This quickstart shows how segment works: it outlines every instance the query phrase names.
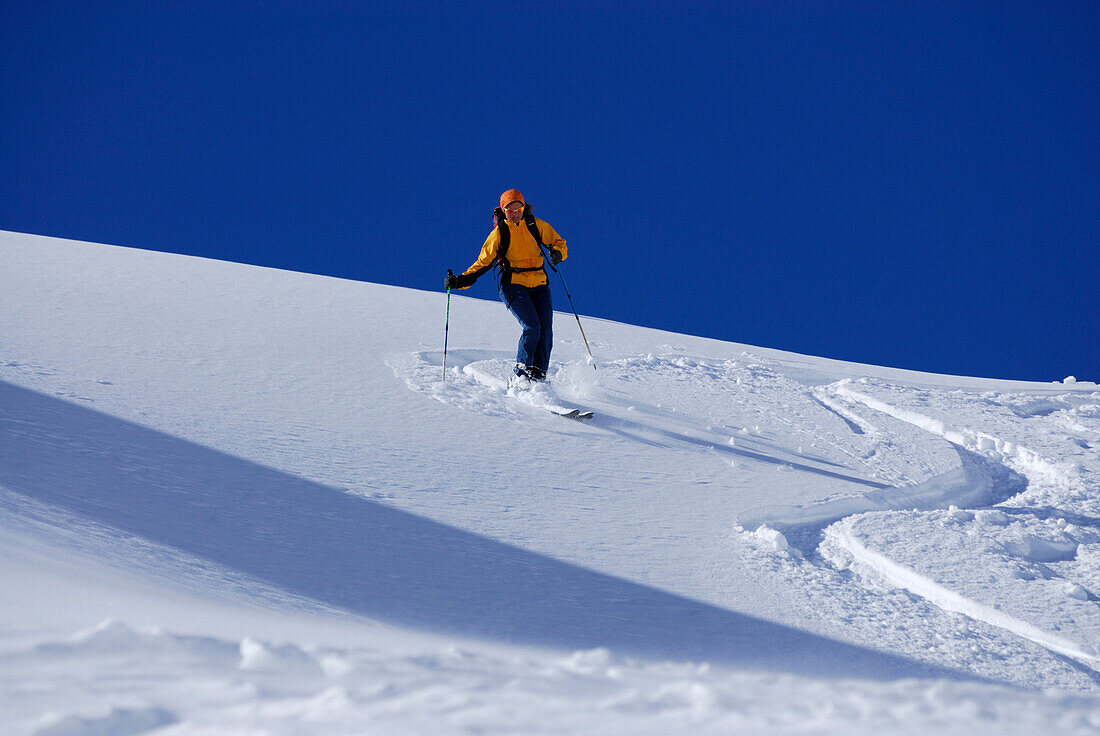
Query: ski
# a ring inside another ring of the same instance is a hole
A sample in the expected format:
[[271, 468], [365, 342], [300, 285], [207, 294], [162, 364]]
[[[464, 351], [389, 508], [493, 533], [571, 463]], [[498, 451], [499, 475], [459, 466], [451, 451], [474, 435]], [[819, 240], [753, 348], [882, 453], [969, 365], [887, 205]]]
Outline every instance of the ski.
[[549, 406], [545, 407], [549, 412], [562, 417], [579, 421], [588, 421], [594, 417], [593, 411], [583, 411], [579, 409], [569, 409], [565, 407]]
[[507, 396], [531, 407], [545, 410], [558, 416], [579, 421], [587, 421], [595, 417], [593, 412], [556, 404], [544, 387], [537, 384], [529, 384], [523, 387], [511, 385], [511, 364], [506, 361], [482, 361], [462, 367], [463, 372], [484, 386], [501, 391]]

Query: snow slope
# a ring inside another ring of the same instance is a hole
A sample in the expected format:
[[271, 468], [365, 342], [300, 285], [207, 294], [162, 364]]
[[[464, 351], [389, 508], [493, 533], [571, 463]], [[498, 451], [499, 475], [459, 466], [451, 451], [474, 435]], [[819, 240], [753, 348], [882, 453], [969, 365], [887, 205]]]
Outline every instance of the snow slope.
[[[550, 384], [529, 395], [511, 395], [491, 377], [505, 375], [518, 329], [500, 304], [454, 295], [446, 376], [441, 349], [445, 296], [194, 258], [0, 232], [0, 707], [7, 734], [377, 733], [972, 733], [1095, 732], [1100, 726], [1100, 391], [1087, 381], [1040, 384], [930, 375], [833, 361], [585, 318], [597, 365], [590, 366], [571, 314], [559, 315]], [[584, 424], [552, 415], [539, 404], [591, 408], [597, 416]]]

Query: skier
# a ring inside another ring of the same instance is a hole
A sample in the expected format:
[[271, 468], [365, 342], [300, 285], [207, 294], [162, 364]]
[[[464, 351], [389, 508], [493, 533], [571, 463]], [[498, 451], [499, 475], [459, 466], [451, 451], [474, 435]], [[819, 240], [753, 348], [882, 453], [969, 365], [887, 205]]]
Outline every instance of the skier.
[[554, 267], [567, 257], [566, 243], [548, 223], [533, 216], [533, 211], [518, 190], [509, 189], [500, 196], [500, 207], [494, 211], [495, 226], [486, 239], [477, 260], [462, 274], [454, 276], [449, 269], [445, 282], [446, 289], [466, 289], [495, 265], [500, 271], [499, 296], [523, 328], [518, 347], [513, 385], [522, 388], [529, 387], [531, 382], [545, 380], [551, 354], [553, 309], [545, 267], [546, 257]]

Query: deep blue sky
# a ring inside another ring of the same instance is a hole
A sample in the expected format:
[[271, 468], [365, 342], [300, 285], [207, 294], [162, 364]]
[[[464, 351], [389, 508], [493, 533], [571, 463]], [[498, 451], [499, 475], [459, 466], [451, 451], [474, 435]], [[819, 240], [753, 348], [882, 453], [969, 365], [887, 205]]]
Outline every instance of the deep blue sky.
[[[1005, 378], [1100, 380], [1100, 2], [889, 2], [561, 3], [297, 2], [65, 2], [0, 0], [0, 229], [150, 248], [438, 291], [446, 268], [465, 269], [477, 255], [501, 190], [518, 187], [571, 244], [565, 274], [581, 314], [831, 357], [931, 371]], [[496, 298], [487, 277], [467, 294]], [[569, 308], [556, 282], [558, 310]]]

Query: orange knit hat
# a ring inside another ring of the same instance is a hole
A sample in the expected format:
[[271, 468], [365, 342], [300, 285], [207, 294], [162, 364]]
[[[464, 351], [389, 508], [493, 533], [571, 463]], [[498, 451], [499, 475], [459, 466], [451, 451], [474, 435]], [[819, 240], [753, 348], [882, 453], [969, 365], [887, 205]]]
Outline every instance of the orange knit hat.
[[509, 204], [513, 202], [518, 201], [525, 204], [524, 196], [516, 189], [509, 189], [502, 194], [500, 198], [500, 206], [502, 210]]

